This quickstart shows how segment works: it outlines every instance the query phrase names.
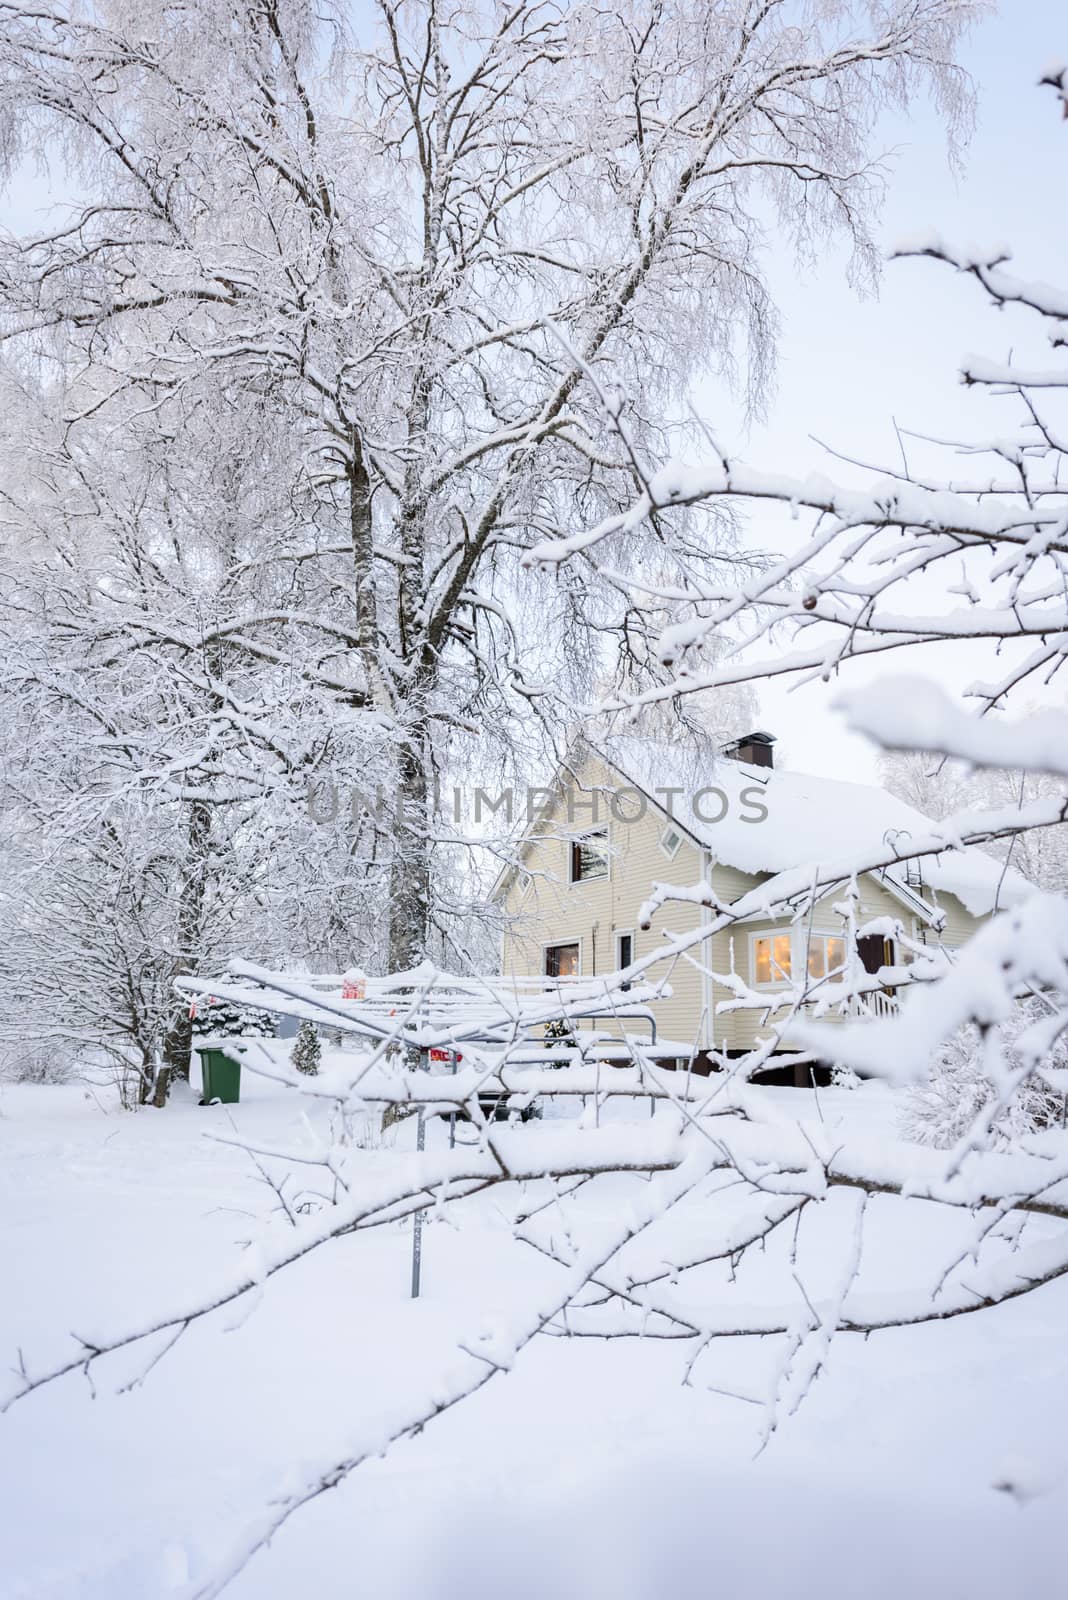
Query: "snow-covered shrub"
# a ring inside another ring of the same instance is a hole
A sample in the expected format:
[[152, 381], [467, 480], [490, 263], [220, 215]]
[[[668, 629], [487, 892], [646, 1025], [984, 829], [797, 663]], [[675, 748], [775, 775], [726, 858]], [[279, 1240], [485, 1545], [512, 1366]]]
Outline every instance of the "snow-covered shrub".
[[303, 1020], [300, 1024], [291, 1054], [291, 1062], [296, 1071], [308, 1075], [317, 1075], [320, 1069], [322, 1049], [319, 1029], [316, 1024], [308, 1020]]
[[[194, 1046], [205, 1039], [219, 1037], [274, 1038], [276, 1034], [275, 1018], [272, 1012], [250, 1005], [243, 1005], [227, 999], [213, 997], [198, 1001], [192, 1019], [192, 1033]], [[232, 982], [231, 978], [224, 976], [218, 980], [220, 984]]]
[[0, 1079], [15, 1083], [49, 1085], [70, 1082], [75, 1075], [74, 1064], [70, 1057], [53, 1044], [40, 1043], [6, 1047], [0, 1057]]
[[835, 1066], [831, 1074], [831, 1084], [834, 1088], [853, 1090], [860, 1087], [862, 1080], [854, 1070], [847, 1066]]
[[[950, 1150], [964, 1137], [995, 1093], [995, 1086], [984, 1071], [981, 1034], [976, 1026], [967, 1025], [945, 1043], [933, 1063], [928, 1079], [907, 1089], [899, 1112], [899, 1127], [904, 1137], [918, 1144]], [[992, 1130], [996, 1144], [1007, 1145], [1042, 1129], [1063, 1124], [1065, 1111], [1065, 1096], [1052, 1087], [1038, 1071], [1027, 1077], [995, 1119]], [[1018, 1004], [1011, 1018], [999, 1026], [999, 1041], [1007, 1070], [1017, 1070], [1024, 1063], [1014, 1046], [1020, 1035], [1039, 1015], [1035, 1001]], [[1068, 1063], [1068, 1048], [1060, 1042], [1047, 1064], [1051, 1069], [1062, 1070]]]
[[358, 1149], [369, 1151], [392, 1148], [396, 1141], [398, 1125], [394, 1122], [387, 1126], [383, 1118], [368, 1114], [346, 1119], [347, 1141]]
[[549, 1049], [556, 1047], [576, 1048], [577, 1044], [572, 1026], [566, 1018], [560, 1017], [547, 1022], [544, 1027], [543, 1036], [545, 1047]]

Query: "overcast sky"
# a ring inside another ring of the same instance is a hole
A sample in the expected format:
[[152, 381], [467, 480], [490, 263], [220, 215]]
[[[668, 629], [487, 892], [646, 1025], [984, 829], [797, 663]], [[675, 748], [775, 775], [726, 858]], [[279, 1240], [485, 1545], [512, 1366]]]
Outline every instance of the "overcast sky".
[[[802, 278], [785, 256], [773, 263], [773, 289], [784, 318], [777, 391], [766, 422], [745, 432], [728, 397], [711, 382], [694, 397], [721, 441], [755, 465], [791, 473], [820, 472], [862, 482], [831, 460], [814, 439], [870, 461], [900, 465], [892, 419], [917, 431], [956, 437], [1004, 432], [1010, 425], [1012, 401], [992, 401], [960, 386], [956, 376], [962, 356], [976, 350], [997, 357], [1028, 343], [1028, 319], [990, 310], [977, 287], [930, 261], [889, 262], [877, 298], [861, 299], [845, 282], [845, 256], [832, 255]], [[1010, 243], [1020, 275], [1063, 283], [1068, 269], [1068, 130], [1052, 92], [1034, 87], [1044, 67], [1068, 56], [1068, 7], [1063, 0], [1004, 0], [997, 15], [976, 29], [963, 55], [979, 94], [978, 121], [959, 178], [949, 169], [943, 128], [932, 108], [886, 125], [886, 142], [898, 148], [879, 234], [887, 250], [902, 237], [933, 227], [952, 243]], [[846, 733], [830, 707], [836, 687], [816, 685], [794, 692], [775, 685], [761, 687], [761, 721], [780, 737], [780, 753], [793, 767], [865, 780], [874, 774], [874, 753], [867, 743]], [[781, 548], [797, 533], [782, 519], [753, 528], [754, 542]], [[973, 675], [963, 661], [953, 669], [959, 688]], [[918, 670], [903, 659], [898, 667], [864, 668], [861, 672]], [[979, 652], [973, 667], [989, 677], [989, 664]]]

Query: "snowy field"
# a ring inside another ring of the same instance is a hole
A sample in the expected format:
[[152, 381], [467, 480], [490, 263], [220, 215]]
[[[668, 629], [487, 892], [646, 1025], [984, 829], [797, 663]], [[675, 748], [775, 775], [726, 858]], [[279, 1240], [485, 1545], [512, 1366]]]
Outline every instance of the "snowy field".
[[[236, 1600], [482, 1600], [536, 1597], [894, 1597], [1052, 1597], [1066, 1593], [1063, 1523], [1068, 1510], [1067, 1281], [1018, 1302], [952, 1323], [836, 1341], [827, 1373], [758, 1455], [759, 1399], [767, 1382], [769, 1345], [736, 1343], [684, 1388], [678, 1352], [666, 1341], [542, 1340], [471, 1400], [298, 1514], [227, 1591]], [[191, 1332], [137, 1384], [155, 1350], [146, 1344], [25, 1399], [0, 1420], [1, 1593], [5, 1600], [147, 1600], [192, 1592], [225, 1546], [308, 1462], [349, 1442], [447, 1365], [456, 1342], [506, 1316], [522, 1275], [553, 1270], [511, 1240], [499, 1193], [471, 1205], [464, 1231], [433, 1221], [425, 1228], [424, 1297], [409, 1299], [410, 1225], [332, 1243], [240, 1311]], [[5, 1365], [23, 1348], [40, 1357], [71, 1330], [88, 1338], [119, 1311], [170, 1305], [259, 1234], [277, 1200], [245, 1153], [202, 1136], [232, 1129], [266, 1143], [313, 1141], [316, 1132], [291, 1092], [252, 1082], [240, 1106], [200, 1108], [187, 1090], [163, 1113], [124, 1114], [80, 1087], [0, 1086], [2, 1338]], [[907, 1269], [921, 1252], [934, 1207], [887, 1205], [879, 1247]], [[894, 1112], [888, 1092], [871, 1084], [856, 1092], [822, 1091], [822, 1118], [888, 1126]], [[811, 1093], [766, 1089], [783, 1109], [816, 1116]], [[393, 1148], [367, 1149], [367, 1164], [397, 1162], [414, 1134], [407, 1123]], [[625, 1201], [625, 1177], [600, 1188], [600, 1205]]]

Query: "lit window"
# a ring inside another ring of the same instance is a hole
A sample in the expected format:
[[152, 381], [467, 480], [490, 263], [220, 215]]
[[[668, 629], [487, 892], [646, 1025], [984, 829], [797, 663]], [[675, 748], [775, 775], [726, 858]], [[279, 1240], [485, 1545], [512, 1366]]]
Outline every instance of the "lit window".
[[570, 852], [570, 878], [572, 883], [606, 878], [608, 874], [608, 852], [607, 831], [602, 829], [582, 836], [571, 841]]
[[843, 939], [839, 937], [819, 935], [812, 935], [809, 940], [808, 953], [808, 976], [815, 979], [821, 979], [834, 974], [844, 968], [845, 960], [845, 944]]
[[548, 978], [559, 978], [577, 976], [579, 972], [579, 943], [571, 943], [545, 947], [545, 973]]
[[675, 829], [669, 826], [662, 835], [659, 841], [660, 848], [668, 859], [673, 859], [682, 844], [682, 835]]
[[792, 969], [791, 954], [791, 937], [789, 933], [758, 937], [753, 941], [754, 959], [754, 981], [759, 984], [780, 983], [790, 978]]

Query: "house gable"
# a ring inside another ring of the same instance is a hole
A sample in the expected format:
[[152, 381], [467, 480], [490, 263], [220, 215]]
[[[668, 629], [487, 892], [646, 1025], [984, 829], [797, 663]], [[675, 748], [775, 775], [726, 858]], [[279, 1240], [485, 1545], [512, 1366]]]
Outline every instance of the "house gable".
[[[627, 935], [633, 960], [665, 946], [665, 935], [691, 932], [710, 920], [708, 909], [685, 902], [669, 902], [657, 912], [649, 929], [641, 929], [639, 911], [658, 882], [688, 887], [708, 878], [719, 902], [731, 904], [769, 880], [778, 869], [745, 868], [719, 859], [708, 841], [716, 836], [713, 824], [706, 824], [702, 838], [685, 808], [658, 798], [654, 785], [638, 781], [597, 749], [578, 750], [554, 778], [550, 801], [517, 843], [516, 864], [502, 872], [494, 893], [509, 919], [502, 950], [503, 971], [517, 975], [545, 973], [548, 949], [577, 943], [581, 975], [596, 976], [617, 970], [621, 963], [619, 939]], [[764, 1024], [759, 1011], [716, 1012], [731, 992], [699, 968], [753, 983], [754, 941], [762, 933], [790, 931], [794, 962], [805, 963], [807, 938], [841, 938], [844, 923], [839, 909], [850, 887], [845, 880], [826, 889], [802, 917], [757, 915], [721, 931], [671, 964], [669, 980], [674, 994], [656, 1005], [661, 1034], [729, 1050], [750, 1049]], [[961, 943], [976, 928], [978, 919], [947, 891], [938, 892], [937, 903], [890, 872], [860, 874], [855, 909], [857, 925], [888, 918], [913, 940], [935, 942], [942, 921], [947, 944]], [[588, 882], [573, 882], [568, 859], [574, 838], [592, 829], [603, 830], [610, 860], [605, 876]], [[669, 856], [662, 844], [668, 828], [678, 835], [678, 845]], [[636, 802], [625, 804], [636, 793], [645, 799], [640, 811]], [[716, 784], [735, 797], [740, 787]]]
[[[663, 945], [665, 932], [682, 933], [697, 927], [707, 914], [695, 906], [669, 906], [657, 914], [650, 929], [641, 928], [639, 913], [655, 880], [688, 885], [701, 879], [704, 859], [702, 847], [684, 831], [670, 860], [660, 842], [672, 819], [664, 809], [647, 801], [640, 816], [636, 804], [628, 812], [622, 795], [613, 811], [607, 796], [632, 787], [603, 757], [592, 751], [572, 763], [574, 786], [569, 796], [569, 782], [554, 782], [552, 802], [524, 837], [517, 855], [519, 870], [510, 870], [499, 879], [497, 897], [509, 920], [503, 948], [503, 971], [516, 976], [544, 972], [547, 947], [575, 942], [580, 944], [580, 972], [588, 977], [618, 970], [620, 937], [630, 938], [632, 959], [639, 959]], [[674, 993], [656, 1005], [659, 1032], [674, 1038], [691, 1036], [704, 1006], [704, 979], [690, 963], [677, 962], [669, 980]], [[590, 882], [572, 881], [568, 858], [572, 840], [595, 828], [606, 832], [609, 860], [607, 875]]]

